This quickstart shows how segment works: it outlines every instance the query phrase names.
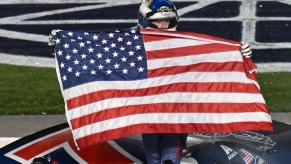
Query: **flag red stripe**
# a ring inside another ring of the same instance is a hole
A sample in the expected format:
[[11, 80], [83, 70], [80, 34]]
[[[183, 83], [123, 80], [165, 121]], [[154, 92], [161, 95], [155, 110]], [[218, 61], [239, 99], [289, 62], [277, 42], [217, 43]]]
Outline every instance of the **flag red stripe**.
[[182, 83], [177, 83], [166, 85], [147, 88], [130, 90], [106, 90], [94, 92], [77, 97], [67, 100], [67, 106], [68, 110], [70, 110], [84, 105], [103, 100], [112, 98], [131, 97], [136, 97], [140, 96], [153, 95], [165, 93], [176, 92], [226, 92], [255, 93], [259, 93], [258, 89], [255, 85], [251, 84], [239, 83], [226, 83], [222, 82], [216, 83], [215, 82], [209, 83], [184, 83], [180, 82]]
[[[141, 29], [141, 33], [143, 34], [147, 32], [151, 32], [159, 34], [155, 36], [158, 36], [156, 37], [165, 36], [170, 36], [174, 34], [187, 36], [190, 36], [202, 39], [207, 39], [216, 41], [220, 41], [235, 44], [242, 44], [239, 42], [235, 41], [221, 38], [204, 34], [198, 33], [189, 32], [175, 31], [156, 30], [150, 29]], [[174, 38], [180, 38], [177, 36], [175, 37], [171, 37]], [[155, 35], [153, 34], [145, 34], [148, 35]], [[182, 36], [181, 36], [181, 38], [185, 38]], [[187, 39], [186, 37], [185, 39]]]
[[251, 112], [261, 112], [263, 111], [267, 113], [266, 106], [265, 104], [257, 103], [212, 103], [214, 104], [208, 103], [161, 103], [157, 104], [153, 104], [137, 105], [127, 106], [109, 109], [103, 111], [97, 112], [71, 120], [71, 124], [73, 129], [75, 129], [91, 124], [109, 119], [112, 119], [124, 116], [139, 114], [146, 113], [228, 113]]
[[164, 133], [185, 133], [202, 132], [206, 133], [209, 132], [220, 133], [224, 133], [244, 131], [250, 130], [261, 131], [272, 131], [272, 124], [269, 122], [246, 122], [242, 123], [238, 123], [220, 124], [193, 124], [195, 123], [189, 124], [139, 124], [111, 130], [91, 135], [77, 139], [77, 143], [82, 147], [85, 147], [96, 143], [97, 142], [103, 142], [108, 140], [115, 139], [125, 136], [138, 134], [143, 133], [157, 133], [155, 132]]
[[194, 46], [181, 47], [169, 49], [155, 50], [151, 51], [147, 51], [147, 59], [149, 60], [153, 59], [166, 58], [180, 56], [198, 55], [202, 54], [213, 53], [225, 52], [230, 51], [238, 51], [240, 47], [228, 45], [216, 43], [212, 43], [210, 44], [206, 44]]
[[148, 73], [148, 74], [150, 78], [162, 76], [180, 74], [178, 73], [195, 72], [245, 72], [244, 66], [243, 66], [242, 62], [226, 62], [222, 63], [204, 62], [206, 63], [201, 63], [183, 66], [174, 66], [161, 68], [149, 70]]
[[143, 35], [143, 38], [144, 42], [160, 41], [162, 40], [173, 39], [173, 37], [168, 36], [164, 36], [150, 35]]

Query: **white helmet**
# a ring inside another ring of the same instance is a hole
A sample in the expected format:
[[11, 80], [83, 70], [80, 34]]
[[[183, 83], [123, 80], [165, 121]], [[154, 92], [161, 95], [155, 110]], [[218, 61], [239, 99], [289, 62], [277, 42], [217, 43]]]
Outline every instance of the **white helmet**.
[[171, 1], [167, 0], [144, 0], [140, 6], [138, 16], [139, 26], [146, 29], [147, 28], [151, 28], [156, 29], [158, 28], [155, 24], [151, 23], [154, 21], [161, 20], [169, 20], [170, 22], [169, 27], [166, 29], [171, 30], [175, 30], [177, 26], [178, 16], [177, 11], [175, 6]]

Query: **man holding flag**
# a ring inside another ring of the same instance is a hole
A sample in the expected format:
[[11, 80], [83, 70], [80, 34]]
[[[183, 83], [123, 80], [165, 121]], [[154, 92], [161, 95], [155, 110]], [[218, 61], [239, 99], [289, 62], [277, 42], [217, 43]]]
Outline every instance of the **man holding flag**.
[[[148, 163], [153, 164], [158, 164], [162, 163], [166, 161], [171, 161], [172, 163], [179, 164], [181, 160], [182, 155], [182, 151], [186, 143], [187, 134], [173, 133], [155, 133], [151, 134], [142, 134], [142, 138], [146, 156]], [[146, 1], [142, 2], [140, 6], [138, 15], [139, 27], [146, 29], [158, 29], [172, 31], [176, 31], [178, 19], [177, 11], [175, 5], [171, 1], [165, 0], [155, 0], [153, 1]]]
[[82, 32], [60, 31], [54, 36], [58, 78], [66, 104], [66, 115], [76, 143], [81, 147], [129, 135], [142, 133], [143, 140], [148, 163], [160, 163], [167, 160], [176, 163], [180, 163], [182, 147], [185, 142], [185, 133], [198, 132], [207, 132], [220, 133], [250, 130], [271, 130], [271, 120], [265, 103], [252, 72], [255, 68], [250, 59], [251, 51], [247, 45], [242, 46], [243, 58], [240, 53], [240, 43], [210, 36], [199, 34], [175, 31], [178, 16], [174, 4], [167, 0], [156, 0], [147, 2], [143, 2], [140, 8], [139, 24], [142, 29], [136, 28], [94, 33]]

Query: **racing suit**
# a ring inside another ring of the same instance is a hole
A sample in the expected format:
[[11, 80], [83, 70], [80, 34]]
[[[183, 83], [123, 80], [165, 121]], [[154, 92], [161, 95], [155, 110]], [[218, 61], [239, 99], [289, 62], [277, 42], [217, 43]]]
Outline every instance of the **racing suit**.
[[146, 156], [148, 164], [160, 164], [164, 162], [165, 161], [170, 161], [174, 164], [180, 164], [180, 163], [182, 156], [182, 150], [185, 146], [186, 142], [187, 134], [174, 134], [166, 133], [164, 134], [159, 133], [155, 134], [142, 134], [142, 138]]

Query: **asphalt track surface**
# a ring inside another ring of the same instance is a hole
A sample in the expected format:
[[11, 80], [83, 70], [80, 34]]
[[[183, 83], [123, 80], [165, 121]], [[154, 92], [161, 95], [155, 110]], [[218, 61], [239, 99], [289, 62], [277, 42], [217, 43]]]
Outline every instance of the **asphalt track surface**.
[[0, 116], [0, 123], [1, 121], [0, 128], [0, 147], [2, 147], [20, 138], [34, 133], [47, 128], [66, 122], [65, 116], [63, 115], [16, 115], [14, 116]]

